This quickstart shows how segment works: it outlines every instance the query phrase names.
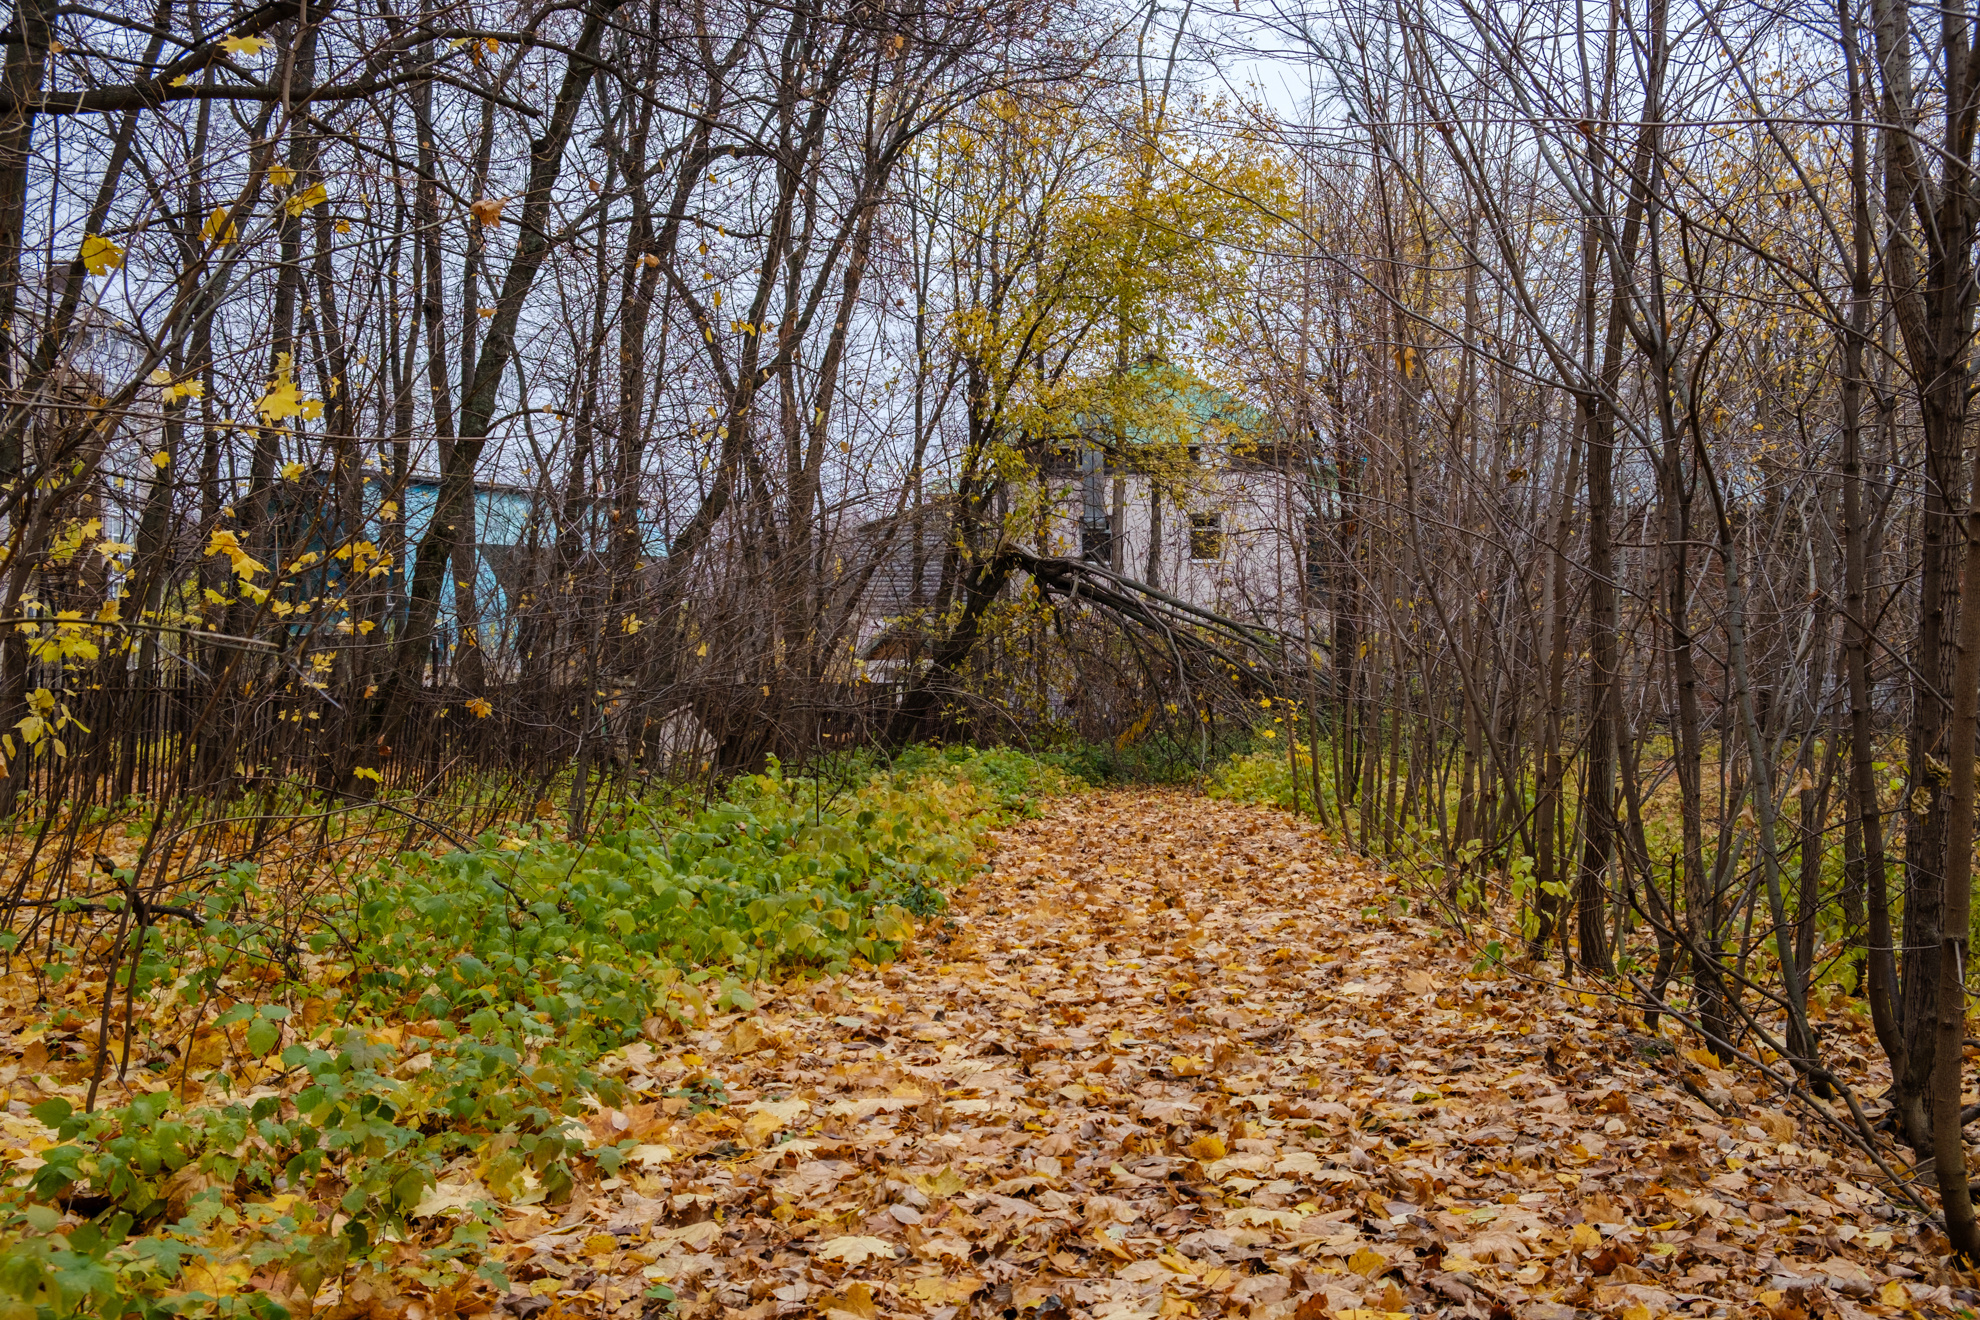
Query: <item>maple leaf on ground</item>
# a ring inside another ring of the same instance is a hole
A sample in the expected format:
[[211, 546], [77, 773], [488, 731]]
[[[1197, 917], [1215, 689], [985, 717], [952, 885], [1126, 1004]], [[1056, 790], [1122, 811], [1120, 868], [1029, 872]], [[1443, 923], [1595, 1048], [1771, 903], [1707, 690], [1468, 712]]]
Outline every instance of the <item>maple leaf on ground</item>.
[[843, 1293], [819, 1299], [816, 1306], [828, 1320], [877, 1320], [880, 1312], [869, 1287], [863, 1283], [855, 1283], [848, 1286]]
[[895, 1253], [895, 1244], [878, 1237], [853, 1235], [834, 1238], [818, 1246], [812, 1253], [816, 1258], [838, 1261], [849, 1266], [856, 1266], [875, 1258], [892, 1260]]
[[477, 1180], [467, 1179], [441, 1181], [425, 1191], [410, 1213], [413, 1218], [433, 1218], [449, 1212], [463, 1212], [478, 1204], [493, 1204], [497, 1198]]

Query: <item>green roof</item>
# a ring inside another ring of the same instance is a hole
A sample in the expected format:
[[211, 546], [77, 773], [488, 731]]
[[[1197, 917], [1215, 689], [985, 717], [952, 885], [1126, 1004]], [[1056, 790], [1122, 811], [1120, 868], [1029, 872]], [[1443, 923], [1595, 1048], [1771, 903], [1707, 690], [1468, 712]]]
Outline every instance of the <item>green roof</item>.
[[[1157, 359], [1130, 367], [1123, 380], [1095, 381], [1096, 394], [1116, 393], [1127, 413], [1126, 438], [1132, 444], [1189, 443], [1213, 429], [1219, 438], [1260, 443], [1267, 439], [1272, 429], [1269, 419], [1257, 408], [1181, 367]], [[1112, 410], [1095, 410], [1078, 414], [1076, 424], [1081, 432], [1114, 431]]]

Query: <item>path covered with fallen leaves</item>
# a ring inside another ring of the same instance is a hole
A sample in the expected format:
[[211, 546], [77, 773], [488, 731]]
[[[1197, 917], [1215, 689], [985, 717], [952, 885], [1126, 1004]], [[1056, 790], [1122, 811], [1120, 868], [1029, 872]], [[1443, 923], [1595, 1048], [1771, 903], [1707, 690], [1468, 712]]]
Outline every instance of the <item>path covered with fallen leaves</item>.
[[[618, 1175], [562, 1206], [513, 1209], [490, 1245], [514, 1281], [499, 1307], [515, 1316], [661, 1315], [663, 1286], [687, 1317], [1060, 1317], [1231, 1316], [1380, 1320], [1381, 1315], [1570, 1316], [1931, 1314], [1959, 1303], [1931, 1248], [1879, 1189], [1872, 1167], [1758, 1099], [1709, 1107], [1680, 1089], [1671, 1057], [1624, 1029], [1600, 1000], [1473, 967], [1435, 922], [1399, 914], [1393, 884], [1284, 814], [1171, 792], [1069, 798], [1001, 836], [991, 867], [898, 965], [824, 985], [812, 984], [697, 1032], [633, 1046], [609, 1065], [646, 1101], [596, 1114], [594, 1144], [636, 1142]], [[430, 1218], [473, 1189], [457, 1180], [428, 1198]], [[394, 1314], [438, 1314], [415, 1294], [392, 1299]]]

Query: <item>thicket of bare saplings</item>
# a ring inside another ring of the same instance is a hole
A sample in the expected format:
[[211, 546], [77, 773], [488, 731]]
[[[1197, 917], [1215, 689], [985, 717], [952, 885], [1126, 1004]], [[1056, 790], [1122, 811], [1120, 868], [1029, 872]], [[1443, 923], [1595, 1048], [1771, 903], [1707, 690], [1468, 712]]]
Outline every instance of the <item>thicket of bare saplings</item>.
[[[1242, 741], [1241, 768], [1366, 851], [1429, 875], [1453, 922], [1511, 913], [1521, 954], [1563, 960], [1820, 1099], [1865, 1136], [1880, 1118], [1936, 1170], [1954, 1248], [1980, 1253], [1962, 1140], [1980, 644], [1980, 466], [1970, 454], [1980, 67], [1969, 13], [1890, 0], [1809, 6], [1336, 1], [1219, 16], [1026, 0], [509, 3], [96, 7], [16, 0], [0, 89], [0, 707], [15, 930], [46, 921], [53, 896], [100, 904], [86, 822], [137, 798], [178, 815], [120, 887], [160, 904], [211, 860], [251, 854], [270, 826], [397, 802], [409, 840], [443, 796], [468, 828], [541, 800], [580, 835], [600, 793], [942, 738], [1099, 746], [1200, 773]], [[1888, 1097], [1848, 1089], [1807, 1007], [1827, 986], [1864, 1003], [1895, 1082]], [[1241, 56], [1275, 91], [1216, 96], [1216, 71]]]

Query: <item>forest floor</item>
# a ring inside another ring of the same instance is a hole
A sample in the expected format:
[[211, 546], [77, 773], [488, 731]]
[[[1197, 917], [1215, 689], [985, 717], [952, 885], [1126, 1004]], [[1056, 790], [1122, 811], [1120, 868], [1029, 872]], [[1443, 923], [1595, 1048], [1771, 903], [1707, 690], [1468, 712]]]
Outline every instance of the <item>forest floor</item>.
[[[1066, 797], [998, 836], [992, 864], [894, 966], [790, 990], [697, 1032], [633, 1046], [607, 1062], [645, 1102], [593, 1115], [596, 1143], [635, 1142], [618, 1176], [580, 1190], [568, 1205], [511, 1207], [490, 1244], [512, 1281], [498, 1308], [517, 1316], [858, 1317], [1234, 1316], [1376, 1320], [1411, 1314], [1568, 1320], [1577, 1315], [1890, 1316], [1967, 1308], [1970, 1282], [1941, 1265], [1942, 1241], [1893, 1195], [1872, 1164], [1795, 1111], [1657, 1038], [1608, 1001], [1533, 974], [1479, 966], [1438, 921], [1405, 913], [1396, 884], [1286, 814], [1172, 791]], [[438, 1316], [488, 1305], [375, 1278], [317, 1295], [316, 1314]], [[436, 1221], [488, 1193], [462, 1171], [428, 1194], [418, 1215]]]

